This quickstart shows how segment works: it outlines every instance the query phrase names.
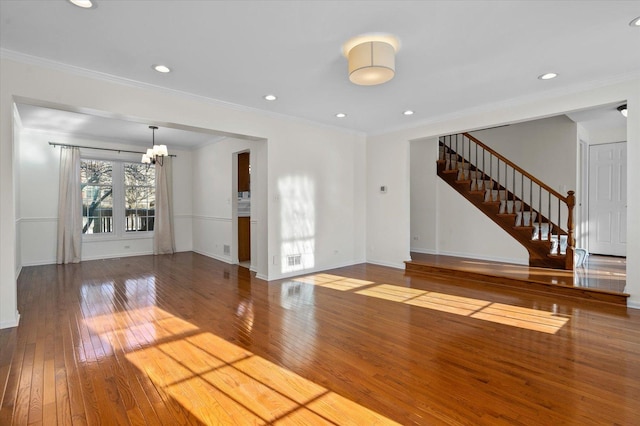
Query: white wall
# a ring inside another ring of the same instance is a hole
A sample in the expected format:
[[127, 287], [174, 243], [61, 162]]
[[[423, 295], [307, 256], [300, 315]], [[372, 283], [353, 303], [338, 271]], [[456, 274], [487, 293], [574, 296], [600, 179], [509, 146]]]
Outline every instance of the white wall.
[[608, 129], [603, 129], [599, 131], [593, 131], [589, 132], [589, 137], [585, 141], [591, 145], [598, 144], [612, 143], [617, 142], [622, 142], [627, 140], [627, 135], [626, 128], [610, 128]]
[[438, 254], [438, 201], [437, 203], [438, 193], [436, 182], [438, 151], [438, 138], [432, 138], [427, 140], [411, 141], [410, 146], [410, 196], [411, 252]]
[[[258, 228], [259, 239], [265, 244], [264, 261], [256, 267], [261, 276], [271, 279], [365, 261], [364, 247], [366, 218], [365, 191], [365, 136], [360, 133], [310, 123], [249, 109], [235, 108], [203, 98], [111, 78], [99, 79], [87, 72], [41, 62], [29, 64], [3, 57], [0, 63], [0, 244], [0, 326], [12, 326], [17, 322], [15, 260], [15, 215], [13, 197], [14, 173], [11, 105], [16, 101], [89, 113], [93, 112], [138, 121], [177, 124], [266, 140], [268, 147], [261, 150], [267, 159], [263, 194], [267, 194], [266, 210], [267, 224]], [[283, 268], [283, 255], [293, 248], [305, 251], [305, 268], [289, 271]], [[295, 203], [297, 193], [304, 193], [311, 205], [303, 206]], [[311, 234], [314, 242], [308, 245]], [[308, 262], [311, 254], [314, 262]], [[314, 188], [312, 197], [309, 188]], [[408, 196], [405, 203], [408, 210]]]
[[[307, 132], [302, 125], [296, 125], [294, 136], [288, 144], [269, 139], [269, 239], [272, 250], [269, 254], [269, 276], [275, 278], [297, 275], [303, 271], [318, 271], [365, 261], [364, 246], [364, 233], [366, 217], [364, 188], [365, 152], [364, 136], [358, 135], [345, 140], [336, 130], [320, 127]], [[288, 266], [287, 259], [288, 255], [301, 255], [301, 265]]]
[[21, 247], [21, 238], [20, 229], [21, 225], [20, 220], [21, 216], [19, 198], [20, 176], [19, 169], [20, 147], [20, 141], [22, 130], [22, 123], [16, 107], [13, 107], [13, 139], [14, 153], [13, 164], [16, 166], [14, 170], [14, 180], [13, 184], [14, 192], [14, 212], [16, 236], [15, 261], [15, 277], [19, 276], [23, 263], [22, 264]]
[[411, 250], [418, 252], [499, 261], [522, 264], [528, 264], [528, 254], [525, 248], [437, 176], [436, 162], [438, 157], [438, 138], [432, 138], [425, 140], [412, 141], [410, 145], [411, 153], [411, 183]]
[[19, 139], [13, 134], [19, 130], [14, 118], [15, 109], [11, 93], [5, 89], [9, 83], [8, 75], [0, 71], [0, 204], [0, 329], [17, 326], [20, 317], [17, 307], [16, 271], [20, 268], [16, 268], [16, 251], [18, 247], [16, 240], [16, 208], [15, 187], [17, 180], [14, 164], [15, 160], [14, 141]]
[[[233, 182], [235, 178], [234, 153], [249, 150], [254, 151], [254, 146], [267, 143], [263, 141], [254, 141], [231, 138], [226, 138], [214, 143], [200, 147], [194, 151], [193, 173], [193, 251], [230, 263], [237, 263], [237, 246], [234, 242], [234, 220], [233, 209], [234, 199], [238, 195], [233, 190]], [[265, 218], [258, 219], [255, 214], [251, 216], [256, 225], [262, 222]], [[229, 255], [225, 254], [223, 248], [227, 244], [230, 248]], [[252, 173], [256, 163], [255, 159], [252, 163]], [[257, 196], [256, 191], [252, 191], [252, 196]], [[256, 251], [251, 254], [256, 255]]]
[[528, 265], [529, 257], [527, 250], [513, 238], [467, 200], [437, 176], [435, 184], [437, 191], [437, 224], [438, 228], [437, 249], [438, 254], [521, 264]]
[[[388, 135], [379, 137], [371, 137], [367, 139], [367, 180], [366, 184], [367, 226], [367, 262], [399, 268], [404, 268], [404, 262], [410, 259], [410, 155], [408, 140], [401, 135]], [[381, 185], [386, 187], [385, 194], [380, 191]]]
[[[141, 147], [121, 143], [117, 144], [85, 139], [62, 133], [49, 133], [24, 129], [20, 135], [18, 163], [18, 204], [20, 213], [18, 230], [21, 265], [26, 266], [56, 263], [57, 234], [60, 148], [50, 146], [48, 141], [76, 145], [115, 148], [126, 150], [143, 151]], [[170, 152], [178, 156], [173, 161], [174, 208], [176, 244], [177, 251], [187, 251], [192, 249], [191, 208], [192, 203], [191, 180], [191, 152], [175, 149], [175, 143]], [[82, 259], [85, 260], [153, 254], [152, 236], [129, 235], [118, 239], [105, 235], [95, 236], [83, 236], [82, 247]], [[133, 154], [100, 151], [81, 148], [81, 157], [125, 161], [139, 161], [139, 155]]]
[[576, 189], [577, 163], [577, 148], [578, 132], [576, 123], [564, 115], [514, 124], [503, 127], [471, 132], [472, 135], [528, 172], [541, 179], [545, 183], [565, 196], [567, 191]]

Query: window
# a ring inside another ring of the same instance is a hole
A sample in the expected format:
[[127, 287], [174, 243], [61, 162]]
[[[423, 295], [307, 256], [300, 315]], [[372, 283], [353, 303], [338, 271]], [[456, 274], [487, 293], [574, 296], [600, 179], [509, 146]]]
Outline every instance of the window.
[[144, 164], [88, 159], [81, 159], [81, 181], [83, 205], [82, 209], [83, 219], [83, 226], [82, 233], [86, 235], [95, 234], [110, 235], [118, 237], [139, 232], [153, 231], [155, 215], [155, 168]]
[[144, 164], [134, 163], [124, 163], [125, 211], [125, 232], [148, 231], [154, 230], [155, 203], [155, 169]]
[[88, 234], [113, 233], [113, 162], [96, 160], [81, 160], [81, 179], [83, 219], [83, 225], [82, 234]]

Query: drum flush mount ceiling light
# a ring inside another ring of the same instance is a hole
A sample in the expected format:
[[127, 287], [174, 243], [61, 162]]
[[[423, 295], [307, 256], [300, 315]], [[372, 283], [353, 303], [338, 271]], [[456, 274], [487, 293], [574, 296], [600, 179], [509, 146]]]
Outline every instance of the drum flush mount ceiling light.
[[399, 41], [395, 36], [384, 34], [369, 34], [352, 38], [343, 45], [343, 54], [348, 60], [349, 79], [352, 83], [360, 85], [376, 85], [384, 83], [392, 79], [395, 74], [395, 54], [399, 48]]

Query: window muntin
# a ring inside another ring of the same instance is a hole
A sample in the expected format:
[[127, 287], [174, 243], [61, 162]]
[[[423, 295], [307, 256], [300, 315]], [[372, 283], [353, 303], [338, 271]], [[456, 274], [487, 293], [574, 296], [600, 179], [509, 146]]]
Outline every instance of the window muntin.
[[139, 233], [141, 237], [147, 233], [153, 231], [155, 219], [155, 167], [151, 165], [104, 160], [88, 159], [81, 159], [81, 175], [83, 227], [82, 232], [85, 236], [94, 235], [110, 236], [117, 238]]
[[83, 218], [82, 225], [82, 234], [95, 234], [114, 233], [113, 220], [113, 163], [108, 161], [94, 160], [81, 160], [81, 167], [82, 213]]
[[125, 232], [153, 231], [154, 227], [155, 211], [155, 167], [139, 163], [124, 163], [124, 190], [125, 212]]

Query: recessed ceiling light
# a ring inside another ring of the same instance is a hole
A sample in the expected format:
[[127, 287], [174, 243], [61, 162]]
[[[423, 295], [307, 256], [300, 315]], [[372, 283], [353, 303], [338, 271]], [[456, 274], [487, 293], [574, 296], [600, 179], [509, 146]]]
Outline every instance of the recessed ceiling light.
[[405, 110], [403, 113], [403, 115], [407, 116], [415, 114], [414, 113], [414, 111], [410, 110]]
[[163, 73], [167, 73], [171, 72], [171, 69], [168, 67], [164, 65], [159, 64], [157, 65], [153, 65], [153, 69], [158, 72]]
[[558, 75], [557, 73], [549, 72], [551, 73], [546, 73], [538, 76], [538, 79], [543, 80], [548, 80], [556, 78]]
[[76, 6], [87, 9], [95, 7], [95, 3], [93, 1], [89, 0], [69, 0], [69, 2]]
[[338, 113], [334, 115], [338, 118], [344, 118], [348, 115], [344, 113]]
[[268, 94], [263, 97], [263, 98], [268, 101], [273, 101], [277, 99], [278, 98], [274, 95], [272, 94]]
[[640, 27], [640, 16], [632, 20], [629, 24], [632, 27]]
[[620, 106], [616, 108], [626, 119], [627, 117], [627, 104], [625, 104]]

